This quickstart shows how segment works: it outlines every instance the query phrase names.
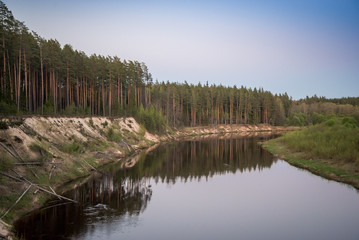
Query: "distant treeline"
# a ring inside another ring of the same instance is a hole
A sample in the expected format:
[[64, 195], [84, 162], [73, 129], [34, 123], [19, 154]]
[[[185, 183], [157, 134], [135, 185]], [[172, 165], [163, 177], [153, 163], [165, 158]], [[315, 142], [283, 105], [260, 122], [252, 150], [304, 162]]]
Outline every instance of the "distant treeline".
[[[249, 89], [245, 87], [228, 87], [204, 84], [184, 84], [154, 81], [144, 62], [122, 60], [118, 57], [95, 55], [87, 56], [83, 51], [74, 50], [68, 43], [62, 47], [56, 39], [45, 40], [35, 33], [28, 30], [24, 23], [15, 19], [4, 3], [0, 1], [0, 115], [32, 114], [61, 115], [73, 115], [134, 116], [150, 130], [162, 131], [166, 124], [173, 126], [191, 126], [215, 124], [250, 124], [267, 123], [275, 125], [293, 124], [298, 125], [307, 125], [313, 122], [310, 116], [316, 113], [325, 115], [332, 114], [354, 115], [359, 113], [358, 106], [359, 98], [329, 99], [314, 97], [294, 102], [286, 93], [277, 95], [261, 89]], [[296, 116], [300, 121], [292, 121]]]

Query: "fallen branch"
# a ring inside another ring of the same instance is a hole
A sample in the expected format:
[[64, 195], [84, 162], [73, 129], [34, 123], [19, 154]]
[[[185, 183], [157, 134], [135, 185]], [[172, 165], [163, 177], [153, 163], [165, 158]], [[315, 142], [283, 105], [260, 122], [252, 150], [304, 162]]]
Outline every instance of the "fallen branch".
[[41, 210], [45, 210], [51, 208], [57, 207], [63, 205], [69, 204], [71, 202], [64, 202], [57, 204], [45, 207], [46, 208], [41, 208]]
[[[24, 163], [26, 163], [25, 161], [17, 151], [15, 147], [14, 147], [12, 143], [10, 143], [12, 147], [16, 153], [19, 159]], [[38, 180], [39, 178], [35, 172], [30, 168], [29, 167], [27, 164], [26, 166]]]
[[97, 169], [90, 164], [84, 159], [82, 159], [89, 167], [95, 171], [97, 171]]
[[90, 164], [84, 159], [82, 159], [91, 169], [100, 173], [103, 175], [107, 175], [106, 174], [99, 170], [94, 167]]
[[55, 196], [64, 200], [65, 200], [75, 203], [80, 203], [76, 201], [66, 197], [59, 195], [55, 193], [53, 193], [49, 191], [44, 188], [40, 187], [36, 185], [34, 186], [36, 187], [40, 190], [45, 192], [51, 195]]
[[20, 160], [22, 160], [17, 156], [16, 155], [16, 154], [11, 151], [4, 143], [0, 142], [0, 145], [14, 157]]
[[67, 200], [75, 203], [79, 203], [76, 201], [71, 199], [57, 194], [49, 191], [44, 188], [41, 187], [35, 184], [34, 184], [22, 176], [14, 170], [11, 170], [16, 173], [22, 181], [34, 186], [35, 187], [42, 191], [43, 191], [51, 195], [55, 196], [64, 200]]
[[15, 206], [28, 191], [32, 186], [32, 185], [31, 183], [28, 187], [16, 201], [1, 217], [0, 219], [1, 219], [6, 216], [11, 209]]
[[[49, 187], [53, 193], [57, 195], [53, 188], [52, 189], [50, 185]], [[59, 200], [62, 200], [60, 199], [62, 198], [58, 197]]]
[[54, 169], [56, 168], [56, 165], [52, 165], [52, 166], [49, 176], [49, 180], [50, 180]]
[[12, 176], [3, 172], [0, 172], [1, 175], [5, 176], [17, 181], [22, 182], [22, 180], [18, 178]]
[[21, 163], [13, 163], [16, 165], [41, 165], [44, 163], [42, 162], [25, 162]]
[[135, 149], [123, 139], [122, 138], [122, 142], [130, 149], [132, 149], [132, 151], [135, 151]]

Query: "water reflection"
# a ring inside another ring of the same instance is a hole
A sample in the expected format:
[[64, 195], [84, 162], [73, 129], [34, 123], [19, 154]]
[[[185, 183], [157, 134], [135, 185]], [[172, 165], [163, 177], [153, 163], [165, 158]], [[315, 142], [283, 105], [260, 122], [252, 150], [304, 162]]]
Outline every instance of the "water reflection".
[[[16, 228], [19, 234], [27, 239], [52, 239], [77, 238], [84, 234], [92, 233], [94, 224], [126, 221], [127, 217], [141, 214], [146, 208], [152, 196], [151, 181], [173, 184], [178, 180], [185, 181], [198, 181], [203, 178], [208, 179], [215, 175], [248, 171], [260, 170], [271, 167], [274, 160], [272, 155], [260, 148], [257, 142], [265, 139], [258, 137], [249, 138], [231, 136], [230, 138], [197, 140], [187, 141], [163, 145], [148, 153], [143, 152], [135, 157], [127, 160], [121, 164], [112, 165], [105, 168], [106, 175], [92, 177], [88, 182], [65, 194], [83, 204], [79, 205], [71, 204], [64, 204], [38, 211], [22, 219], [16, 223]], [[56, 206], [57, 200], [50, 203]]]

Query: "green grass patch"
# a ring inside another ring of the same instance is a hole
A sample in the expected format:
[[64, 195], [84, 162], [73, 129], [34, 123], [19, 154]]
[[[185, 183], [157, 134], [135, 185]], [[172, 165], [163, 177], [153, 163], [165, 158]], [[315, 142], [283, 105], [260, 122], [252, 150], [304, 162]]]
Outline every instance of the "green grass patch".
[[75, 141], [71, 143], [63, 143], [61, 146], [61, 150], [64, 152], [71, 154], [76, 155], [81, 153], [83, 147], [84, 147], [83, 143], [78, 141]]
[[0, 171], [4, 171], [4, 172], [8, 170], [9, 169], [13, 168], [14, 164], [14, 158], [8, 154], [4, 152], [1, 152], [0, 157]]
[[122, 136], [120, 132], [116, 131], [115, 131], [112, 127], [108, 129], [107, 134], [107, 139], [110, 141], [117, 142], [121, 142], [122, 140]]
[[345, 117], [347, 118], [342, 118], [331, 119], [321, 124], [309, 127], [300, 131], [296, 131], [288, 133], [278, 139], [279, 141], [283, 143], [291, 149], [295, 151], [302, 151], [307, 153], [309, 157], [314, 158], [332, 159], [334, 161], [342, 161], [357, 164], [359, 167], [359, 129], [355, 120], [352, 118]]

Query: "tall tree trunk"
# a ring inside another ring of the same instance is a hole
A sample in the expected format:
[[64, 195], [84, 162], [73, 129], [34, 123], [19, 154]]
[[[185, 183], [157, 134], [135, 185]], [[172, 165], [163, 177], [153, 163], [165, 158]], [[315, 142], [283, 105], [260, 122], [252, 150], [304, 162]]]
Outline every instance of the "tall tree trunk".
[[112, 81], [111, 76], [112, 78], [111, 74], [111, 70], [110, 71], [109, 89], [109, 101], [108, 99], [109, 107], [109, 116], [111, 116], [111, 109], [112, 105], [111, 107], [112, 103], [111, 105], [112, 101], [111, 103], [112, 99], [111, 97], [112, 89]]
[[66, 104], [67, 108], [69, 106], [70, 98], [69, 83], [69, 64], [67, 60], [67, 66], [66, 81]]
[[2, 35], [2, 39], [3, 55], [3, 74], [2, 79], [3, 83], [2, 90], [5, 92], [3, 92], [5, 95], [6, 91], [5, 87], [6, 85], [6, 56], [5, 51], [6, 53], [5, 48], [5, 39], [4, 30], [3, 28]]
[[120, 79], [120, 92], [121, 106], [123, 109], [123, 92], [121, 91], [123, 91], [122, 87], [123, 89], [122, 79]]
[[102, 78], [102, 104], [103, 112], [103, 116], [105, 116], [105, 92], [104, 85], [104, 81]]
[[44, 83], [43, 68], [43, 62], [42, 51], [42, 47], [40, 43], [40, 58], [41, 74], [41, 113], [43, 116], [43, 109], [44, 93]]
[[80, 106], [79, 102], [80, 104], [79, 88], [79, 77], [76, 77], [76, 106], [78, 107]]
[[27, 111], [28, 109], [28, 77], [27, 66], [26, 55], [26, 51], [24, 48], [24, 65], [25, 77], [24, 82], [25, 80], [25, 104]]

